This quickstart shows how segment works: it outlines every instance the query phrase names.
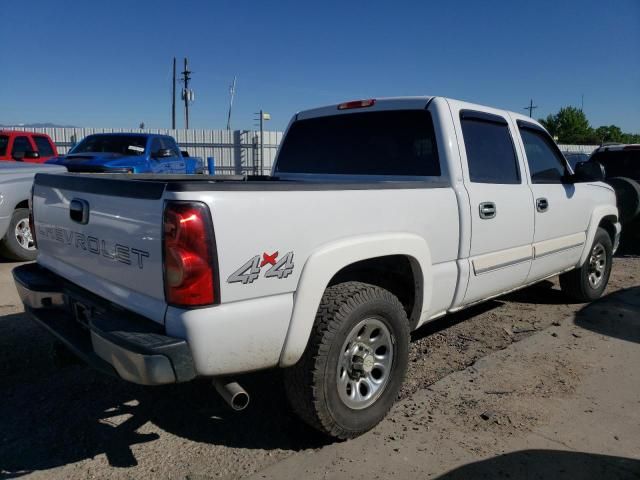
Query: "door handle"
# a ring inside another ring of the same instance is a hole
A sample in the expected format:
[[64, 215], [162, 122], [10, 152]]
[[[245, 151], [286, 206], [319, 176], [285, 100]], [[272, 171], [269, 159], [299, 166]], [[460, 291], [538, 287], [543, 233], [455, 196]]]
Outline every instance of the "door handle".
[[495, 217], [497, 212], [495, 203], [491, 202], [482, 202], [479, 206], [479, 214], [481, 219], [491, 219]]
[[536, 199], [536, 207], [537, 211], [542, 213], [547, 211], [549, 207], [549, 203], [547, 199], [545, 198], [540, 198]]

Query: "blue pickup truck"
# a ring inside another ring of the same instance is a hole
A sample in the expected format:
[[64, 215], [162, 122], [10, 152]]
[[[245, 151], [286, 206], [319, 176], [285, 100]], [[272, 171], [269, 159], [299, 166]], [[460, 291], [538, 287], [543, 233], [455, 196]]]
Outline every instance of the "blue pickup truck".
[[109, 133], [89, 135], [76, 145], [65, 155], [53, 158], [47, 162], [67, 167], [68, 171], [73, 172], [135, 173], [155, 173], [182, 174], [203, 173], [203, 164], [201, 159], [184, 155], [178, 147], [173, 137], [165, 135], [141, 133]]

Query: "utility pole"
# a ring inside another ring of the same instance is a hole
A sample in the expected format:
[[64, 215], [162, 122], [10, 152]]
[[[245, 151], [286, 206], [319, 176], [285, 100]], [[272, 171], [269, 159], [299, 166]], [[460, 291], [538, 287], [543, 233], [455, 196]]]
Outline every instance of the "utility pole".
[[191, 72], [188, 68], [188, 60], [185, 56], [184, 61], [184, 70], [182, 73], [182, 80], [184, 83], [184, 87], [182, 95], [184, 101], [185, 121], [185, 128], [189, 130], [189, 105], [190, 101], [193, 101], [193, 92], [189, 88], [189, 82], [191, 78]]
[[584, 94], [582, 94], [581, 97], [581, 109], [579, 110], [583, 111], [584, 103]]
[[259, 115], [260, 142], [260, 160], [258, 163], [259, 175], [263, 175], [264, 159], [264, 120], [271, 120], [270, 114], [265, 112], [261, 109], [256, 115]]
[[523, 108], [526, 110], [529, 110], [529, 117], [532, 117], [532, 113], [534, 109], [538, 108], [538, 107], [533, 105], [533, 101], [531, 98], [529, 106]]
[[260, 169], [259, 174], [261, 175], [263, 174], [264, 156], [264, 113], [262, 109], [260, 111]]
[[172, 88], [172, 117], [171, 128], [175, 130], [176, 126], [176, 57], [173, 57], [173, 65]]
[[233, 103], [236, 89], [236, 82], [237, 78], [235, 75], [231, 86], [230, 87], [230, 100], [228, 113], [227, 126], [227, 130], [231, 130], [231, 116]]

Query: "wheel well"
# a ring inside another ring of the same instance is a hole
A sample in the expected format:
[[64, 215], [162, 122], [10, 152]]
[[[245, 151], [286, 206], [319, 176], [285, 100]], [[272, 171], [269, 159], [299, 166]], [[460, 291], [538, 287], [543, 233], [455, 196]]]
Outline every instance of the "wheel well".
[[617, 219], [614, 215], [605, 216], [600, 222], [599, 226], [606, 230], [609, 235], [611, 239], [612, 244], [616, 243], [615, 242], [615, 238], [616, 230], [614, 225], [617, 221]]
[[421, 269], [417, 261], [411, 257], [403, 255], [389, 255], [391, 256], [378, 257], [360, 261], [344, 267], [333, 276], [328, 286], [349, 281], [357, 281], [377, 286], [385, 289], [394, 294], [403, 305], [409, 319], [411, 329], [415, 328], [419, 320], [423, 298], [423, 279]]
[[22, 208], [28, 208], [28, 200], [24, 200], [22, 201], [16, 205], [15, 209]]

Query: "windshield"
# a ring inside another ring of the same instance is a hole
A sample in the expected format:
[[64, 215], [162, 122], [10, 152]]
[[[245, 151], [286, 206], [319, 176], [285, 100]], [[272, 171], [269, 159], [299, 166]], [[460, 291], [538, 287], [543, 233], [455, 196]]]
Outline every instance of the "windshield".
[[594, 153], [590, 160], [597, 161], [604, 166], [607, 178], [620, 176], [629, 177], [640, 182], [640, 150], [608, 150]]
[[6, 136], [2, 135], [1, 137], [0, 135], [0, 156], [2, 156], [6, 155], [7, 148], [8, 142], [8, 136]]
[[276, 173], [411, 176], [441, 176], [433, 125], [429, 112], [424, 110], [389, 110], [328, 116], [297, 121], [291, 126], [284, 140], [277, 160]]
[[90, 135], [83, 140], [69, 152], [70, 154], [91, 153], [99, 152], [102, 153], [112, 153], [130, 156], [136, 156], [143, 155], [146, 147], [147, 138], [143, 136], [128, 135]]

